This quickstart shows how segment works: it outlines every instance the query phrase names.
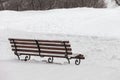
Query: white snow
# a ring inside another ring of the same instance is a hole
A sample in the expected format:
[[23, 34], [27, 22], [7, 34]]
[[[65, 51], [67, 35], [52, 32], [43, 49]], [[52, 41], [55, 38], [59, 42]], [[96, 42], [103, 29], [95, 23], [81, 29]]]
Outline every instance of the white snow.
[[[119, 29], [120, 23], [120, 7], [116, 8], [100, 9], [87, 8], [83, 8], [63, 9], [58, 9], [46, 11], [25, 11], [21, 12], [9, 11], [1, 11], [0, 14], [0, 80], [57, 80], [110, 80], [119, 80], [120, 78], [120, 27]], [[17, 57], [12, 53], [11, 48], [8, 38], [29, 38], [34, 39], [65, 40], [69, 40], [72, 46], [73, 52], [74, 53], [80, 53], [85, 55], [86, 59], [82, 61], [81, 60], [81, 65], [77, 66], [74, 64], [74, 60], [71, 60], [71, 64], [67, 64], [67, 60], [63, 59], [56, 59], [56, 57], [53, 64], [51, 64], [47, 63], [47, 58], [33, 57], [30, 61], [26, 62], [17, 60]]]
[[25, 31], [32, 32], [48, 33], [57, 34], [64, 34], [81, 35], [87, 35], [100, 36], [119, 37], [119, 28], [120, 22], [119, 24], [120, 18], [120, 8], [108, 9], [96, 9], [90, 8], [92, 9], [84, 8], [78, 8], [74, 9], [65, 9], [59, 10], [41, 11], [29, 11], [25, 12], [3, 11], [0, 12], [0, 24], [1, 28], [7, 29], [11, 28], [13, 29]]

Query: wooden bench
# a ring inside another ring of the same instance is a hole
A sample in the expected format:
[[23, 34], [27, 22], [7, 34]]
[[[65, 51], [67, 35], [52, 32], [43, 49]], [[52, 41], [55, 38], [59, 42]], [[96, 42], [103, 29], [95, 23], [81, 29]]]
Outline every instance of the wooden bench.
[[85, 59], [85, 57], [81, 54], [74, 54], [70, 51], [72, 51], [71, 46], [69, 42], [70, 41], [66, 41], [50, 40], [42, 40], [26, 39], [21, 39], [9, 38], [9, 39], [12, 49], [13, 52], [14, 50], [14, 54], [19, 58], [17, 59], [21, 60], [20, 57], [21, 55], [25, 55], [24, 61], [25, 59], [25, 61], [30, 60], [31, 56], [36, 56], [45, 57], [49, 57], [48, 60], [49, 63], [52, 63], [53, 62], [53, 58], [55, 57], [58, 58], [56, 57], [61, 58], [65, 58], [69, 61], [67, 62], [70, 63], [70, 59], [76, 59], [75, 62], [76, 65], [79, 65], [81, 61], [81, 59]]

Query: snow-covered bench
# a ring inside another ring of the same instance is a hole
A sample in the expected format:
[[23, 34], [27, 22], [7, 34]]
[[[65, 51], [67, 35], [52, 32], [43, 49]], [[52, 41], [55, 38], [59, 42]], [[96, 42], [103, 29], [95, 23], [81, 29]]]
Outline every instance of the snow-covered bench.
[[13, 52], [14, 50], [14, 54], [19, 58], [17, 59], [21, 60], [20, 57], [21, 55], [25, 55], [25, 59], [24, 59], [25, 61], [30, 60], [31, 56], [36, 56], [45, 57], [49, 57], [48, 60], [49, 63], [52, 63], [53, 62], [53, 58], [55, 57], [58, 58], [56, 57], [61, 58], [65, 58], [69, 61], [67, 62], [70, 63], [70, 59], [76, 59], [75, 62], [76, 65], [79, 65], [81, 61], [81, 59], [85, 59], [85, 57], [81, 54], [74, 54], [70, 51], [72, 51], [71, 46], [69, 42], [69, 41], [53, 40], [42, 40], [26, 39], [21, 39], [9, 38], [9, 39], [12, 49]]

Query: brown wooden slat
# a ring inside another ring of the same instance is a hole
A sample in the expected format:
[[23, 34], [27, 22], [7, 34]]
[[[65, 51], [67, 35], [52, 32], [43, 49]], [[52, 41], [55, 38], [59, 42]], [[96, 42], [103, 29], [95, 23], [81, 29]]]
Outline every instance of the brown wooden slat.
[[[43, 43], [39, 43], [39, 45], [48, 46], [64, 46], [64, 44], [55, 44]], [[70, 47], [70, 44], [66, 44], [66, 47]]]
[[66, 42], [64, 43], [69, 43], [69, 41], [63, 41], [51, 40], [38, 40], [38, 42], [48, 42], [59, 43]]
[[13, 38], [9, 38], [10, 42], [11, 40], [22, 41], [36, 41], [33, 39], [21, 39]]
[[23, 55], [28, 55], [37, 56], [41, 56], [39, 54], [35, 54], [27, 53], [18, 53], [16, 54]]
[[[59, 43], [66, 42], [64, 43], [69, 43], [69, 41], [65, 41], [57, 40], [36, 40], [39, 42], [48, 42]], [[9, 38], [10, 41], [14, 39], [16, 41], [35, 41], [35, 39], [19, 39], [13, 38]]]
[[[17, 51], [28, 52], [40, 52], [37, 50], [33, 50], [21, 49], [16, 49]], [[12, 49], [12, 51], [15, 51], [15, 49]]]
[[[55, 50], [65, 50], [65, 48], [60, 48], [48, 47], [40, 47], [40, 49], [44, 49]], [[69, 51], [73, 50], [71, 48], [67, 48], [68, 52]]]
[[[28, 46], [16, 45], [17, 48], [31, 48], [35, 49], [39, 47], [35, 46]], [[16, 47], [13, 45], [11, 45], [11, 47]]]
[[[41, 50], [41, 53], [45, 53], [54, 54], [65, 54], [65, 52], [55, 51], [47, 51]], [[70, 52], [66, 53], [69, 54], [73, 54]]]
[[[42, 56], [45, 57], [43, 56], [48, 57], [54, 57], [65, 58], [65, 56], [61, 56], [53, 55], [46, 55], [42, 54], [41, 57]], [[36, 56], [40, 56], [39, 54], [32, 54], [28, 53], [30, 54], [24, 53], [19, 53], [17, 54], [24, 55], [29, 55]]]
[[[15, 42], [17, 44], [21, 44], [32, 45], [36, 45], [36, 43], [32, 43], [28, 42], [30, 43], [26, 42]], [[14, 44], [14, 42], [10, 42], [12, 44]]]
[[[39, 45], [48, 46], [64, 46], [64, 44], [56, 44], [50, 43], [52, 44], [48, 43], [39, 43]], [[26, 42], [28, 43], [24, 42], [15, 42], [17, 44], [22, 44], [26, 45], [24, 44], [29, 45], [36, 45], [36, 43], [32, 43], [28, 42], [30, 43]], [[70, 47], [70, 44], [66, 44], [66, 47]], [[14, 42], [10, 42], [12, 44], [14, 44]]]
[[[44, 49], [55, 50], [67, 50], [64, 48], [57, 47], [59, 48], [53, 47], [40, 47], [40, 49]], [[16, 45], [18, 49], [19, 48], [31, 48], [36, 49], [37, 48], [38, 50], [38, 47], [34, 46], [26, 46]], [[73, 50], [71, 48], [67, 48], [68, 52], [69, 51]], [[13, 45], [11, 45], [11, 47], [16, 47]]]
[[[65, 54], [65, 52], [55, 51], [47, 51], [41, 50], [41, 53], [45, 53], [54, 54]], [[37, 53], [40, 51], [36, 50], [32, 50], [22, 49], [17, 49], [17, 51], [28, 52], [36, 52], [34, 53], [38, 52]], [[72, 52], [68, 52], [68, 54], [72, 54]], [[15, 49], [11, 49], [14, 51], [15, 51]]]

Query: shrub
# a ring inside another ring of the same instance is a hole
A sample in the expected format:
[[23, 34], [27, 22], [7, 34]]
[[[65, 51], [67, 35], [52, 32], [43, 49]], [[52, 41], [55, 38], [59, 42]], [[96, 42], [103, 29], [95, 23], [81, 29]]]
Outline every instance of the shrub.
[[0, 0], [0, 10], [19, 10], [17, 11], [24, 10], [46, 10], [58, 8], [67, 8], [82, 7], [91, 7], [98, 8], [102, 8], [106, 7], [105, 4], [104, 0]]

